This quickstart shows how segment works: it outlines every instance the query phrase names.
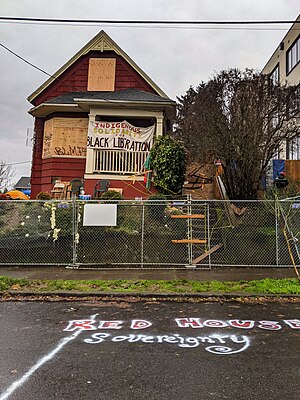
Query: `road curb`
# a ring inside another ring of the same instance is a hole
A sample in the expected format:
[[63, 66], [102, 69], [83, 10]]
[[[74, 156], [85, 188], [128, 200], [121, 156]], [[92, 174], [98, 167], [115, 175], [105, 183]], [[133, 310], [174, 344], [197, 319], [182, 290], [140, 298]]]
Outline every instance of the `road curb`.
[[19, 291], [2, 291], [0, 294], [0, 301], [26, 300], [27, 299], [32, 301], [37, 300], [50, 301], [55, 298], [57, 302], [59, 297], [63, 301], [69, 299], [86, 299], [84, 300], [93, 299], [109, 300], [114, 299], [138, 299], [164, 300], [175, 301], [189, 299], [199, 299], [210, 301], [234, 301], [240, 299], [246, 299], [271, 301], [280, 300], [300, 301], [300, 295], [294, 294], [271, 294], [259, 293], [255, 294], [251, 293], [216, 293], [212, 292], [192, 293], [151, 293], [147, 292], [143, 293], [107, 292], [77, 292], [79, 291], [69, 292], [60, 291], [54, 292], [39, 292], [29, 291], [25, 292]]

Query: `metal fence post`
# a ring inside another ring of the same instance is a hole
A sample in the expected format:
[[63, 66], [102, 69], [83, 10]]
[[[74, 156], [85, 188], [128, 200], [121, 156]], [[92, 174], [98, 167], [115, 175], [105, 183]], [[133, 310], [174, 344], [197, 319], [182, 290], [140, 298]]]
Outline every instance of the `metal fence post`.
[[207, 204], [206, 209], [207, 227], [207, 249], [208, 253], [209, 267], [211, 270], [211, 258], [210, 247], [211, 249], [210, 240], [210, 205], [208, 201]]
[[143, 268], [144, 258], [144, 237], [145, 219], [145, 206], [143, 202], [142, 204], [142, 217], [141, 234], [141, 268]]
[[274, 206], [275, 212], [275, 229], [276, 241], [275, 245], [276, 253], [276, 265], [278, 268], [279, 264], [279, 231], [278, 216], [278, 212], [279, 210], [276, 199], [275, 202], [275, 208]]
[[73, 240], [73, 248], [72, 267], [74, 268], [76, 267], [77, 259], [77, 234], [78, 232], [76, 210], [77, 211], [76, 203], [76, 199], [75, 196], [72, 200], [71, 205], [72, 203], [72, 222]]
[[[191, 266], [192, 266], [193, 258], [193, 246], [192, 242], [189, 242], [188, 245], [188, 265]], [[187, 235], [189, 240], [191, 240], [193, 239], [193, 235], [192, 222], [191, 218], [188, 218], [187, 221], [188, 235]], [[188, 206], [188, 213], [186, 214], [191, 215], [192, 213], [192, 207], [191, 196], [192, 195], [188, 194], [188, 202], [187, 200]]]

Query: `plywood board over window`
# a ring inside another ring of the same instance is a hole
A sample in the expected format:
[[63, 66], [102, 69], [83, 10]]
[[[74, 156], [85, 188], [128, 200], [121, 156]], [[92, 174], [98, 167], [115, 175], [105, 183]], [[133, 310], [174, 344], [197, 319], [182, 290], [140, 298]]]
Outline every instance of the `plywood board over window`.
[[43, 153], [42, 157], [45, 158], [51, 157], [52, 153], [52, 149], [53, 129], [53, 119], [52, 119], [45, 121], [44, 127], [43, 146]]
[[90, 58], [89, 61], [88, 84], [88, 91], [114, 91], [115, 87], [115, 77], [116, 63], [116, 59], [105, 58], [105, 59], [94, 58]]
[[44, 129], [43, 152], [42, 158], [54, 157], [86, 157], [88, 121], [88, 118], [52, 118], [52, 119], [45, 121]]

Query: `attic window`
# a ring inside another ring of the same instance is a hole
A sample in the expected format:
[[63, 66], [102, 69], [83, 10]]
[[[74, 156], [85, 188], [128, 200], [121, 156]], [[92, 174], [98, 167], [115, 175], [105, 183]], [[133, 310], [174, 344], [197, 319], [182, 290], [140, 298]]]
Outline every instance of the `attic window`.
[[115, 79], [116, 59], [104, 58], [106, 59], [93, 58], [89, 59], [88, 84], [88, 91], [115, 91]]

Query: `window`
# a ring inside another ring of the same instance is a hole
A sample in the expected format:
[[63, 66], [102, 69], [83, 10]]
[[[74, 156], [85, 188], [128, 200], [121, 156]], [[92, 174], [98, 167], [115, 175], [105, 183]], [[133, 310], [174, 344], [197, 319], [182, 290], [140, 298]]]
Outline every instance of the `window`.
[[279, 145], [275, 150], [273, 154], [273, 159], [277, 160], [280, 159], [281, 159], [281, 150]]
[[269, 77], [269, 79], [270, 83], [275, 86], [279, 84], [279, 78], [280, 80], [279, 71], [279, 62], [270, 74]]
[[294, 117], [299, 113], [300, 107], [300, 88], [299, 86], [296, 90], [291, 93], [288, 104], [288, 118], [290, 118]]
[[293, 160], [300, 160], [300, 137], [298, 136], [289, 141], [288, 146], [288, 151], [287, 158]]
[[278, 112], [274, 112], [271, 116], [271, 121], [270, 121], [271, 123], [270, 124], [272, 129], [274, 129], [278, 128], [279, 122], [280, 122], [279, 120], [279, 116]]
[[295, 66], [299, 63], [300, 59], [300, 35], [299, 35], [295, 42], [294, 42], [288, 50], [286, 54], [286, 73], [289, 74]]

